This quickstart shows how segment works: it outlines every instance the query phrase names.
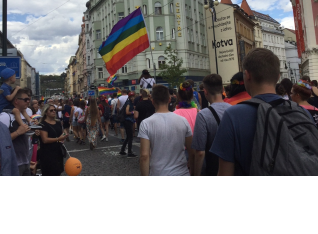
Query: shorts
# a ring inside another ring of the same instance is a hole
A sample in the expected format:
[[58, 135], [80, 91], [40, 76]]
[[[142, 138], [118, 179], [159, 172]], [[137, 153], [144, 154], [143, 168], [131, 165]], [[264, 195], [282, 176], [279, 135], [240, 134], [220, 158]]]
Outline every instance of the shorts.
[[86, 128], [86, 123], [78, 123], [78, 127], [79, 127], [85, 130]]
[[66, 129], [70, 128], [70, 124], [69, 121], [63, 121], [63, 128]]
[[120, 124], [120, 128], [123, 129], [124, 129], [124, 122], [121, 122]]
[[104, 123], [105, 123], [109, 121], [109, 119], [105, 120], [105, 117], [103, 115], [101, 118], [101, 122]]
[[118, 118], [118, 116], [116, 115], [112, 115], [112, 123], [116, 124], [119, 123]]
[[72, 124], [72, 126], [77, 127], [78, 126], [78, 122], [77, 121], [73, 121]]

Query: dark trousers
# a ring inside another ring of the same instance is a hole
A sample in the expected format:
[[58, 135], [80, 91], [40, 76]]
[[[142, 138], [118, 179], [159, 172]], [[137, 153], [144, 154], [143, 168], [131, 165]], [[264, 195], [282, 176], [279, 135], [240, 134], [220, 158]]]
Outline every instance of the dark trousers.
[[126, 138], [121, 149], [122, 152], [125, 152], [125, 150], [128, 143], [128, 153], [132, 153], [132, 149], [133, 133], [133, 123], [131, 121], [126, 120], [125, 119], [124, 126], [126, 133]]

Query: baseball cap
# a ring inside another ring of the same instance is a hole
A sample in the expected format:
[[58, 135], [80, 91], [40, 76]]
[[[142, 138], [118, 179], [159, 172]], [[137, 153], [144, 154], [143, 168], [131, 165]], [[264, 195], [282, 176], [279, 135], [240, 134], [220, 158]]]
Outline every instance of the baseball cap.
[[9, 68], [5, 68], [2, 72], [1, 70], [1, 74], [0, 74], [3, 79], [6, 80], [13, 76], [15, 73], [15, 71]]

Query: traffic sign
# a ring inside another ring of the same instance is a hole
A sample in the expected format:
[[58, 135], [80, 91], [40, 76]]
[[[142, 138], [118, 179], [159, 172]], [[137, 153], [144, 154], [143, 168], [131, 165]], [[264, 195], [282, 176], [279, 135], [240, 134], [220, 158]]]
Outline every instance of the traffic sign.
[[0, 57], [0, 72], [6, 68], [10, 68], [14, 70], [16, 73], [16, 78], [19, 79], [21, 78], [21, 58], [19, 57]]
[[89, 90], [88, 92], [88, 96], [95, 96], [95, 90]]
[[90, 87], [91, 90], [95, 90], [96, 88], [96, 86], [92, 85]]

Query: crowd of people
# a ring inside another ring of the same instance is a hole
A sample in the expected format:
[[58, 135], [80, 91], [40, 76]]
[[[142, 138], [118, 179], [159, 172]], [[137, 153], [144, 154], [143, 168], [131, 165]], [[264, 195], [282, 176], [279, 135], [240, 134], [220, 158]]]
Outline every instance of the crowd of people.
[[[90, 150], [96, 150], [98, 139], [108, 142], [111, 128], [116, 136], [120, 136], [121, 149], [119, 154], [128, 158], [140, 157], [140, 167], [141, 175], [149, 176], [166, 176], [267, 175], [318, 175], [318, 153], [315, 146], [317, 138], [318, 112], [318, 94], [317, 81], [311, 81], [308, 75], [294, 84], [287, 78], [278, 83], [280, 76], [280, 61], [270, 50], [258, 48], [251, 51], [243, 60], [243, 71], [233, 75], [230, 85], [223, 87], [222, 77], [217, 74], [206, 75], [196, 92], [193, 80], [186, 80], [176, 89], [170, 89], [162, 85], [157, 84], [148, 71], [144, 70], [139, 81], [141, 88], [139, 95], [132, 91], [119, 89], [120, 97], [115, 92], [112, 96], [95, 98], [49, 99], [45, 102], [31, 99], [32, 91], [16, 87], [13, 91], [11, 86], [15, 81], [15, 73], [10, 69], [6, 69], [0, 74], [4, 82], [1, 88], [3, 92], [0, 98], [0, 132], [1, 136], [0, 157], [1, 175], [32, 175], [40, 166], [43, 176], [59, 176], [64, 171], [63, 164], [66, 153], [63, 143], [70, 140], [70, 134], [74, 133], [75, 143], [84, 148], [88, 142]], [[140, 155], [132, 150], [134, 136], [140, 138]], [[35, 115], [42, 118], [31, 118]]]

